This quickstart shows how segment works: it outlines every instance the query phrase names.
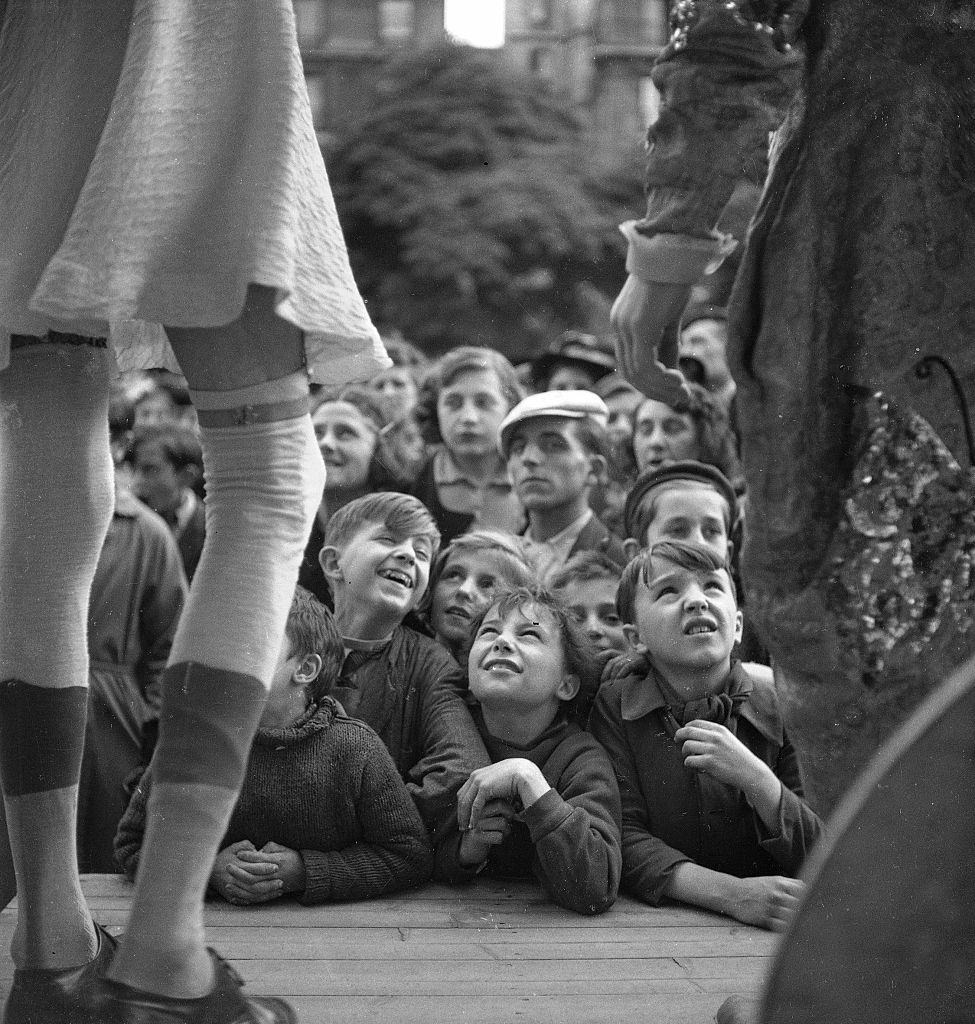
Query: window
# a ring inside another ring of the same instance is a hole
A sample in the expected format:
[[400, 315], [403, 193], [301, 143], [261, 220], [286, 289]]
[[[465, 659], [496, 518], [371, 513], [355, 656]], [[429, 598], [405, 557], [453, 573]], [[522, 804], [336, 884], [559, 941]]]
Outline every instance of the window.
[[327, 12], [327, 42], [331, 45], [366, 45], [375, 43], [377, 34], [375, 5], [357, 0], [332, 0], [327, 4], [320, 4]]
[[546, 27], [550, 25], [552, 19], [551, 0], [528, 0], [528, 17], [530, 24], [534, 27]]
[[401, 45], [410, 41], [415, 33], [415, 5], [414, 0], [384, 0], [380, 5], [380, 38], [384, 44], [392, 46]]

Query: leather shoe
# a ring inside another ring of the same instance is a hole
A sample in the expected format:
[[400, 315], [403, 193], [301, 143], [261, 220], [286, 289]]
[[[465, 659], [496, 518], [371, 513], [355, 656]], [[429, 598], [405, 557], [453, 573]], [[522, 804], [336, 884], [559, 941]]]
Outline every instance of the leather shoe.
[[184, 999], [151, 994], [105, 978], [101, 984], [101, 1011], [104, 1024], [297, 1024], [297, 1014], [284, 1000], [271, 997], [246, 997], [242, 992], [243, 981], [232, 967], [210, 949], [216, 979], [214, 989], [205, 997]]
[[4, 1013], [4, 1024], [99, 1024], [99, 1017], [94, 1008], [98, 983], [105, 973], [117, 947], [117, 942], [102, 926], [95, 924], [99, 945], [94, 959], [85, 965], [63, 969], [27, 969], [14, 971], [13, 982]]

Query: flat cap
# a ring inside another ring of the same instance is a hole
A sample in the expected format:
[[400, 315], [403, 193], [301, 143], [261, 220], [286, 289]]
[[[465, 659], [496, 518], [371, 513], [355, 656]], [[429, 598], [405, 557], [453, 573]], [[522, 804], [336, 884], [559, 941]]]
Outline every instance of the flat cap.
[[589, 390], [568, 390], [564, 391], [547, 391], [528, 396], [511, 409], [500, 425], [498, 443], [502, 455], [507, 457], [510, 435], [518, 423], [541, 417], [579, 419], [590, 416], [605, 427], [608, 422], [608, 410], [602, 399]]

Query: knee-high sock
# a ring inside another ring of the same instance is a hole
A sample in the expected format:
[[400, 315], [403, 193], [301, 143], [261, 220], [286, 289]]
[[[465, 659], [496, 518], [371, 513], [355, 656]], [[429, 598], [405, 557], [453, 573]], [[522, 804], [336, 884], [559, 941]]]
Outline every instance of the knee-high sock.
[[111, 514], [113, 495], [107, 424], [108, 376], [106, 352], [83, 346], [41, 344], [12, 351], [10, 366], [0, 373], [0, 770], [20, 908], [12, 953], [19, 967], [68, 967], [91, 959], [95, 946], [90, 919], [78, 882], [75, 840], [77, 800], [87, 695], [87, 616], [90, 587]]
[[[292, 407], [289, 418], [234, 426], [202, 427], [207, 497], [206, 540], [174, 644], [165, 678], [159, 743], [153, 761], [154, 783], [132, 914], [126, 940], [110, 971], [113, 977], [134, 987], [169, 995], [198, 996], [209, 990], [212, 974], [203, 944], [202, 901], [214, 859], [239, 791], [248, 753], [279, 653], [303, 551], [324, 484], [324, 468], [307, 412], [296, 418]], [[204, 425], [208, 410], [243, 406], [288, 409], [308, 397], [304, 373], [234, 392], [193, 394]]]

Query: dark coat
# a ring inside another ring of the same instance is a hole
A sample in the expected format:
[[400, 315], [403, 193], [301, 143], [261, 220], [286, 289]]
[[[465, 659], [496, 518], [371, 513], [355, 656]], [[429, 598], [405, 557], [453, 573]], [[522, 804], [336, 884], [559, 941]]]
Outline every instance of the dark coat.
[[777, 829], [769, 831], [739, 790], [704, 773], [686, 768], [681, 750], [668, 731], [663, 714], [666, 704], [658, 688], [635, 676], [605, 682], [598, 692], [589, 723], [591, 732], [605, 747], [617, 773], [623, 810], [623, 888], [649, 903], [658, 904], [675, 865], [687, 861], [733, 876], [795, 875], [822, 828], [819, 819], [802, 799], [802, 786], [796, 754], [784, 731], [774, 688], [761, 679], [751, 676], [752, 691], [728, 725], [740, 741], [774, 771], [783, 784]]

